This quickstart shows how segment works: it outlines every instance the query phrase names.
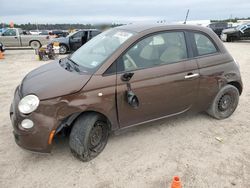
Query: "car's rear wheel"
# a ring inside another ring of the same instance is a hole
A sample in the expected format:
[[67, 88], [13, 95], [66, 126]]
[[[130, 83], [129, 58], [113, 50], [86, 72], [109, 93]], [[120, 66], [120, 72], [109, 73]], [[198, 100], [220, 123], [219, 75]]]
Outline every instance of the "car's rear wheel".
[[105, 118], [98, 114], [90, 112], [90, 113], [85, 114], [78, 117], [74, 124], [70, 134], [70, 138], [69, 143], [71, 150], [72, 153], [79, 159], [83, 161], [88, 161], [94, 158], [100, 154], [106, 145], [108, 140], [109, 132], [109, 127]]
[[66, 45], [61, 44], [59, 48], [59, 53], [62, 54], [66, 54], [68, 51], [68, 49]]
[[30, 44], [31, 48], [35, 49], [39, 49], [41, 47], [41, 43], [38, 41], [34, 41], [30, 42]]
[[216, 96], [208, 110], [207, 109], [208, 114], [217, 119], [223, 119], [227, 118], [232, 115], [232, 114], [235, 110], [238, 104], [239, 98], [239, 92], [237, 88], [231, 85], [227, 85], [223, 87]]

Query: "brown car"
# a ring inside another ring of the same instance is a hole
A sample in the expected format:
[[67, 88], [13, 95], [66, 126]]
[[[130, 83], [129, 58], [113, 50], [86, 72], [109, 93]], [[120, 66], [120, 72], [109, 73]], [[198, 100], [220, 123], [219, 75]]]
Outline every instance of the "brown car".
[[225, 48], [218, 37], [212, 30], [202, 27], [183, 25], [127, 25], [108, 30], [99, 35], [88, 42], [69, 57], [42, 66], [26, 75], [22, 82], [16, 89], [13, 102], [11, 106], [10, 115], [14, 129], [15, 142], [20, 146], [31, 151], [51, 152], [53, 136], [64, 131], [70, 133], [69, 145], [75, 156], [84, 161], [90, 160], [97, 156], [105, 147], [110, 132], [116, 130], [153, 121], [187, 112], [197, 112], [206, 111], [213, 117], [220, 119], [228, 118], [237, 108], [239, 97], [242, 91], [242, 84], [239, 66]]

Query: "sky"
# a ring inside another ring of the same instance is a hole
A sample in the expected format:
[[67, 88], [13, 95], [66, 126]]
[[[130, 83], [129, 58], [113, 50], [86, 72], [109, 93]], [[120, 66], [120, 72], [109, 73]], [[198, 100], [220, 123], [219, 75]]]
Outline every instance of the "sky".
[[0, 0], [0, 23], [3, 22], [8, 23], [13, 22], [18, 24], [23, 23], [76, 23], [87, 24], [110, 23], [122, 23], [145, 22], [155, 22], [160, 20], [164, 20], [171, 23], [172, 22], [184, 20], [187, 10], [190, 9], [189, 17], [188, 20], [199, 20], [222, 19], [226, 19], [232, 17], [250, 17], [250, 0], [171, 0], [98, 0], [32, 0]]

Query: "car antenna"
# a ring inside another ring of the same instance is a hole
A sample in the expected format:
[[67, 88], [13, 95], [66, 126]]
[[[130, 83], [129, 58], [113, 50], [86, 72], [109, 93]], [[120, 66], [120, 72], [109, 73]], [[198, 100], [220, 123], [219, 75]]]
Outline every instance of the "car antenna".
[[186, 24], [187, 19], [189, 14], [189, 10], [188, 8], [186, 15], [185, 20], [183, 24]]

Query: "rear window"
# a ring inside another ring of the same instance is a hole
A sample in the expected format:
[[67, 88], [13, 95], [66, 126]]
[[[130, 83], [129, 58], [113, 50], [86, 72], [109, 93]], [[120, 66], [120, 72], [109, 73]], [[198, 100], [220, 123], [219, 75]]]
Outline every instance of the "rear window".
[[213, 42], [208, 37], [203, 34], [199, 33], [194, 33], [194, 37], [197, 48], [197, 51], [199, 56], [204, 55], [216, 53], [218, 51]]

